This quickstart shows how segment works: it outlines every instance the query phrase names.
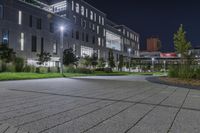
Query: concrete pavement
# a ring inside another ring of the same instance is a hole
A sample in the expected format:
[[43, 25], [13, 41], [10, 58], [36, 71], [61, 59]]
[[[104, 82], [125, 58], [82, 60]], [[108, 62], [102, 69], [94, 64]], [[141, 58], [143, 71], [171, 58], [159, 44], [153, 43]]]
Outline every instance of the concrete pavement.
[[146, 81], [144, 76], [107, 76], [96, 77], [87, 77], [68, 79], [44, 79], [36, 80], [16, 81], [0, 82], [0, 133], [16, 133], [20, 132], [39, 133], [189, 133], [200, 133], [200, 91], [189, 89], [157, 84]]

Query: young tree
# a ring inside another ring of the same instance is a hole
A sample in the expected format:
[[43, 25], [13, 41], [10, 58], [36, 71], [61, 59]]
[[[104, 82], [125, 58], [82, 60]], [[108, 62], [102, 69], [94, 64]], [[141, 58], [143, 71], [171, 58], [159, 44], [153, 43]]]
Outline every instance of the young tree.
[[85, 67], [89, 67], [93, 64], [92, 63], [91, 57], [90, 57], [87, 55], [85, 55], [85, 57], [81, 59], [81, 64]]
[[1, 44], [0, 47], [0, 60], [1, 60], [6, 63], [10, 63], [10, 62], [14, 61], [14, 60], [16, 56], [15, 55], [16, 53], [12, 50], [14, 49], [8, 48], [8, 45], [6, 44]]
[[174, 42], [175, 48], [178, 54], [179, 53], [181, 55], [181, 59], [183, 62], [183, 58], [185, 58], [188, 54], [189, 48], [191, 47], [191, 43], [186, 40], [186, 31], [184, 29], [182, 24], [181, 24], [178, 30], [174, 35]]
[[95, 53], [94, 52], [91, 58], [91, 65], [94, 67], [96, 67], [98, 63], [98, 55]]
[[71, 48], [64, 50], [63, 55], [63, 64], [66, 66], [72, 65], [76, 65], [77, 67], [77, 63], [79, 60], [74, 53], [73, 49]]
[[110, 68], [114, 68], [115, 66], [115, 64], [113, 52], [111, 48], [109, 51], [108, 64]]
[[119, 63], [118, 68], [121, 72], [124, 65], [124, 59], [123, 55], [120, 55], [119, 58]]
[[46, 62], [50, 61], [52, 56], [51, 55], [50, 53], [44, 52], [39, 53], [41, 54], [37, 54], [38, 60], [38, 64], [41, 65], [45, 63]]
[[98, 67], [103, 68], [105, 67], [106, 63], [107, 62], [103, 59], [105, 58], [101, 58], [99, 59], [98, 60]]

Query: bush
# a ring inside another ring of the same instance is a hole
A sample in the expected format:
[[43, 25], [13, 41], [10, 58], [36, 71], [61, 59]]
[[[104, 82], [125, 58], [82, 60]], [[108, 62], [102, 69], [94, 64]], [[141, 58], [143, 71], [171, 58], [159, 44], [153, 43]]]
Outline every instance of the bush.
[[35, 66], [29, 65], [25, 65], [24, 68], [25, 69], [22, 71], [27, 72], [35, 73], [36, 69]]
[[48, 73], [48, 68], [46, 67], [39, 67], [39, 73]]
[[196, 79], [200, 79], [200, 68], [199, 68], [197, 69], [196, 69], [195, 73], [195, 77]]
[[64, 67], [64, 72], [69, 73], [76, 73], [89, 74], [93, 73], [93, 71], [89, 69], [85, 68], [78, 68], [70, 67], [66, 67], [65, 69]]
[[59, 72], [59, 67], [51, 67], [50, 70], [51, 73], [59, 73], [60, 71]]
[[14, 65], [15, 63], [15, 71], [18, 72], [23, 72], [24, 64], [24, 59], [19, 57], [16, 57], [15, 60]]
[[170, 67], [169, 72], [169, 76], [172, 77], [180, 78], [185, 79], [190, 79], [198, 77], [196, 75], [196, 73], [197, 73], [194, 68], [188, 65], [176, 65], [176, 66], [174, 65]]
[[113, 73], [112, 68], [104, 68], [104, 72], [108, 73], [112, 73], [112, 71]]
[[5, 65], [6, 69], [5, 71], [8, 72], [16, 72], [15, 69], [15, 65], [12, 63], [8, 63]]
[[113, 73], [112, 68], [99, 68], [95, 69], [95, 71], [100, 72], [112, 73], [112, 71]]
[[169, 77], [174, 77], [172, 78], [177, 77], [179, 76], [178, 73], [179, 75], [179, 70], [178, 66], [172, 65], [171, 67], [170, 65], [169, 72], [168, 73]]

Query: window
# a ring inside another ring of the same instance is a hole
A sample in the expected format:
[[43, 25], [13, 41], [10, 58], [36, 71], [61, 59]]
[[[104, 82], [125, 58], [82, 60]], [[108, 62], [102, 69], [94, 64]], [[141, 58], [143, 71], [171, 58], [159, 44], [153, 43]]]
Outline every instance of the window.
[[9, 31], [3, 30], [2, 35], [2, 42], [3, 44], [7, 44], [8, 46], [9, 42]]
[[79, 40], [79, 31], [76, 31], [76, 39]]
[[36, 36], [32, 36], [32, 52], [37, 52], [37, 37]]
[[92, 30], [95, 31], [95, 24], [92, 25]]
[[95, 36], [93, 36], [92, 39], [92, 43], [95, 44], [96, 40]]
[[18, 24], [21, 25], [22, 23], [22, 11], [19, 11], [18, 14]]
[[72, 11], [74, 11], [74, 1], [72, 1]]
[[76, 17], [77, 16], [73, 15], [74, 23], [76, 23]]
[[86, 33], [82, 32], [82, 41], [85, 41], [85, 34]]
[[79, 5], [80, 4], [76, 3], [76, 13], [79, 13]]
[[54, 33], [54, 23], [50, 23], [50, 32], [53, 33]]
[[29, 18], [29, 27], [32, 27], [32, 15], [30, 15]]
[[21, 33], [20, 40], [20, 50], [23, 51], [24, 51], [24, 33]]
[[98, 37], [98, 45], [101, 46], [101, 39], [102, 38]]
[[102, 16], [102, 25], [104, 25], [104, 18]]
[[0, 19], [3, 19], [3, 7], [4, 6], [0, 5]]
[[36, 26], [37, 24], [37, 29], [41, 30], [42, 28], [42, 20], [41, 19], [37, 19], [37, 22]]
[[81, 15], [84, 16], [85, 12], [84, 6], [81, 6]]
[[99, 24], [101, 24], [101, 16], [99, 16]]
[[41, 53], [45, 52], [44, 51], [44, 38], [41, 38]]
[[57, 54], [57, 44], [56, 41], [53, 45], [53, 54]]
[[89, 42], [89, 34], [87, 32], [86, 37], [86, 42]]
[[100, 30], [99, 26], [97, 26], [97, 34], [101, 33], [100, 32], [99, 30]]
[[86, 17], [88, 17], [88, 9], [86, 9]]
[[96, 23], [96, 13], [94, 13], [94, 20]]
[[81, 20], [81, 25], [85, 30], [86, 28], [86, 21], [82, 19]]
[[94, 52], [93, 48], [84, 46], [81, 46], [81, 57], [90, 56], [91, 57], [92, 56]]
[[90, 19], [93, 20], [93, 13], [94, 12], [90, 11]]

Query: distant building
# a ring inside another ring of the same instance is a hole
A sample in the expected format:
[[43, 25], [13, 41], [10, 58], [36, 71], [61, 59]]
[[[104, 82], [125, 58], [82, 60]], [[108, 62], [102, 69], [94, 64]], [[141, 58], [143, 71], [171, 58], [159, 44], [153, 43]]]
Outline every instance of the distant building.
[[155, 37], [150, 37], [152, 38], [148, 38], [147, 41], [147, 51], [150, 52], [155, 52], [160, 50], [161, 46], [161, 42], [159, 38]]
[[195, 47], [189, 50], [190, 53], [196, 57], [194, 58], [200, 58], [200, 46], [196, 47]]

